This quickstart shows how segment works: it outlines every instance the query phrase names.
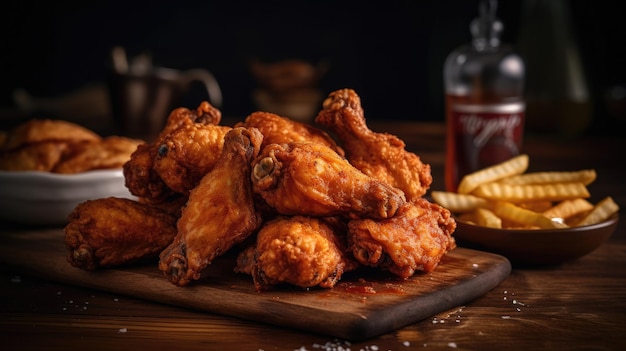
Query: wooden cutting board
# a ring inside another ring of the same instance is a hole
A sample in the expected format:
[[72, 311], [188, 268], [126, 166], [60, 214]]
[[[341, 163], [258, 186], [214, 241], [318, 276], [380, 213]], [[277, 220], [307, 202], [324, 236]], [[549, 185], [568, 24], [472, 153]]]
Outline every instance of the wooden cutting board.
[[167, 281], [158, 269], [156, 261], [128, 267], [87, 272], [67, 264], [63, 229], [47, 230], [0, 230], [0, 263], [7, 265], [22, 268], [25, 272], [63, 283], [95, 289], [142, 299], [282, 326], [356, 341], [370, 338], [408, 325], [469, 302], [495, 287], [510, 274], [511, 266], [507, 259], [499, 255], [462, 248], [458, 248], [449, 253], [433, 273], [419, 273], [404, 282], [387, 273], [365, 269], [343, 277], [339, 284], [332, 289], [310, 289], [282, 288], [260, 293], [255, 291], [251, 277], [233, 272], [234, 257], [222, 257], [214, 261], [202, 279], [186, 287], [177, 287]]

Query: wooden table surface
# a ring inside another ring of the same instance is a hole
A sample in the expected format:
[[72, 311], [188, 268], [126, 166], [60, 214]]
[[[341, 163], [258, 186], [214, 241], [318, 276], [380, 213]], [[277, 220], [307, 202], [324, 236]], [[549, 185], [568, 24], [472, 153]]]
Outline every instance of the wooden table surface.
[[[580, 259], [557, 266], [538, 268], [513, 267], [511, 274], [499, 286], [473, 301], [438, 314], [411, 325], [369, 340], [355, 342], [208, 313], [191, 310], [63, 284], [30, 275], [15, 266], [0, 267], [0, 347], [4, 350], [70, 349], [75, 350], [147, 350], [151, 349], [188, 350], [373, 350], [452, 349], [467, 350], [506, 349], [547, 350], [619, 350], [626, 346], [625, 320], [626, 314], [626, 225], [622, 222], [609, 240], [595, 251]], [[600, 138], [558, 139], [531, 135], [526, 138], [524, 151], [530, 155], [530, 170], [575, 170], [585, 168], [596, 168], [599, 178], [589, 187], [594, 201], [610, 194], [622, 208], [626, 208], [626, 176], [619, 152], [626, 147], [626, 138]], [[421, 155], [423, 160], [431, 164], [434, 181], [431, 189], [443, 189], [444, 126], [436, 123], [381, 122], [370, 125], [374, 130], [391, 132], [404, 139], [409, 149]]]

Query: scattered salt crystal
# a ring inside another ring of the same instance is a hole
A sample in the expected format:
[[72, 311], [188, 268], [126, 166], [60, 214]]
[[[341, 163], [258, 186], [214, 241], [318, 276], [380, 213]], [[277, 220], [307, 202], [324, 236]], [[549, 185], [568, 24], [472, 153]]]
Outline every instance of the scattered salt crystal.
[[453, 342], [449, 342], [448, 345], [448, 347], [455, 348], [457, 348], [457, 344]]
[[120, 328], [119, 330], [118, 328], [118, 333], [126, 333], [128, 331], [127, 328]]
[[120, 300], [118, 298], [114, 298], [113, 301], [117, 302]]
[[405, 341], [401, 343], [403, 344], [402, 345], [406, 347], [410, 346], [410, 342], [409, 341]]
[[63, 293], [60, 291], [59, 291], [55, 294], [60, 295]]
[[500, 317], [503, 319], [510, 319], [511, 317], [507, 315], [504, 315]]
[[474, 263], [473, 262], [472, 267], [477, 268], [478, 266], [478, 264]]

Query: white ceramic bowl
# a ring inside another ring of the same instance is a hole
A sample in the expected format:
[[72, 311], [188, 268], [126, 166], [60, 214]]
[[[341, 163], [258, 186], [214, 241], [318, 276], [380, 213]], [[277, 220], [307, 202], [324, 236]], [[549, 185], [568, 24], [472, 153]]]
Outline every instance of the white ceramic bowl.
[[68, 216], [78, 204], [87, 200], [112, 196], [119, 197], [134, 198], [125, 186], [122, 168], [112, 170], [98, 170], [69, 175], [44, 172], [28, 171], [24, 172], [0, 171], [0, 220], [39, 226], [46, 225], [63, 225], [67, 223]]

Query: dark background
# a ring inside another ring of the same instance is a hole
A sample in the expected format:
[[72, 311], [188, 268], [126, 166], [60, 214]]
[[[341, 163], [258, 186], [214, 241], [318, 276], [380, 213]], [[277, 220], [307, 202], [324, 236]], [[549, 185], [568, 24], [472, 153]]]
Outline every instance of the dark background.
[[[50, 1], [6, 1], [2, 4], [1, 45], [0, 107], [10, 108], [13, 104], [12, 91], [21, 87], [36, 97], [59, 97], [89, 84], [105, 81], [106, 61], [113, 46], [124, 46], [129, 56], [149, 52], [156, 64], [181, 69], [204, 67], [213, 72], [221, 85], [224, 96], [223, 114], [229, 116], [245, 116], [255, 109], [250, 96], [255, 84], [247, 66], [251, 57], [269, 61], [290, 58], [299, 58], [311, 61], [328, 60], [332, 66], [320, 85], [325, 92], [346, 87], [354, 88], [360, 94], [368, 119], [444, 120], [442, 70], [445, 56], [456, 47], [470, 41], [469, 23], [477, 14], [478, 0], [373, 1], [314, 1], [306, 2], [256, 1], [87, 1], [69, 4]], [[594, 103], [594, 131], [604, 131], [610, 125], [603, 99], [609, 87], [626, 84], [626, 34], [620, 2], [601, 0], [570, 0], [573, 29]], [[497, 14], [504, 24], [503, 41], [515, 45], [519, 29], [522, 0], [500, 0]], [[198, 105], [191, 95], [185, 103], [192, 107]]]

